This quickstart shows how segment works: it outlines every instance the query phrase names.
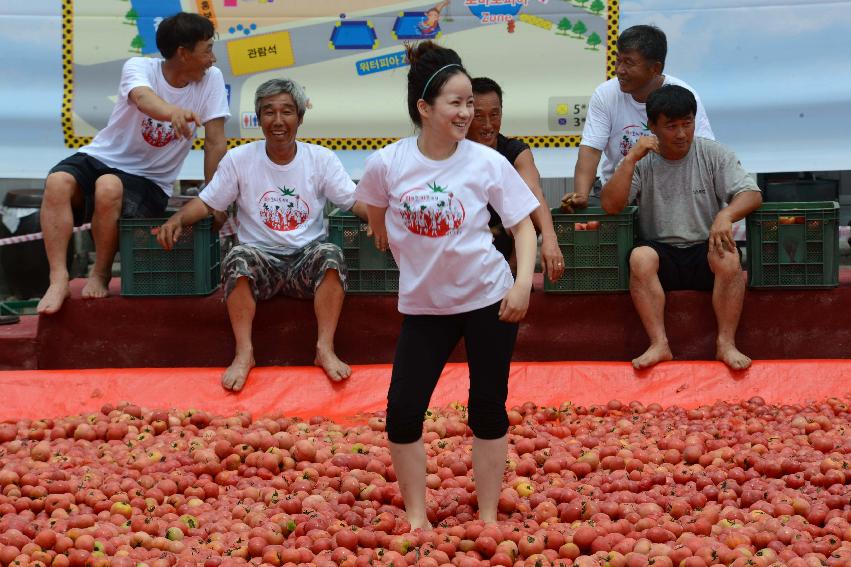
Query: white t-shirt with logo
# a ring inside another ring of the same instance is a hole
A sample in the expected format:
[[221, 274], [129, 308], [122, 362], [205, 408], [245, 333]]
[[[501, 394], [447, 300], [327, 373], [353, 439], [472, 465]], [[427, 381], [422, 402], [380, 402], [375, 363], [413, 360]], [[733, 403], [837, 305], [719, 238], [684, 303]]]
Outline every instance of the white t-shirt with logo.
[[355, 186], [336, 154], [327, 148], [298, 141], [295, 158], [287, 165], [276, 164], [267, 156], [265, 140], [244, 145], [228, 151], [221, 161], [213, 178], [198, 196], [214, 210], [223, 211], [233, 202], [237, 202], [238, 240], [242, 243], [280, 254], [292, 254], [313, 241], [326, 238], [326, 229], [323, 216], [326, 199], [344, 209], [350, 209], [354, 204]]
[[[172, 186], [192, 145], [192, 139], [177, 139], [170, 122], [156, 120], [143, 113], [128, 97], [130, 92], [137, 87], [149, 87], [158, 96], [169, 103], [195, 112], [204, 124], [213, 119], [230, 116], [224, 80], [221, 71], [215, 67], [209, 68], [200, 82], [193, 82], [182, 88], [173, 87], [166, 80], [162, 72], [163, 59], [140, 57], [133, 57], [124, 64], [116, 102], [106, 127], [100, 131], [89, 145], [82, 147], [79, 151], [94, 157], [110, 167], [147, 178], [160, 186], [167, 195], [172, 195]], [[189, 123], [194, 132], [198, 125]]]
[[[617, 165], [637, 141], [640, 136], [651, 135], [647, 122], [646, 105], [638, 102], [629, 94], [622, 91], [617, 79], [613, 78], [603, 83], [596, 88], [590, 100], [582, 137], [581, 144], [602, 151], [601, 170], [601, 181], [604, 185], [611, 177]], [[675, 77], [664, 75], [664, 84], [678, 85], [688, 89], [694, 94], [697, 102], [697, 113], [695, 119], [695, 136], [715, 139], [704, 108], [700, 99], [692, 87]]]
[[513, 227], [538, 207], [539, 203], [521, 177], [507, 160], [491, 148], [468, 140], [461, 141], [450, 158], [438, 161], [429, 159], [419, 151], [415, 137], [409, 137], [387, 146], [369, 157], [356, 191], [357, 200], [379, 207], [387, 207], [385, 219], [390, 247], [400, 271], [398, 310], [404, 314], [445, 315], [472, 311], [501, 301], [514, 283], [508, 263], [493, 245], [488, 223], [490, 215], [486, 206], [490, 203], [501, 217], [504, 226]]

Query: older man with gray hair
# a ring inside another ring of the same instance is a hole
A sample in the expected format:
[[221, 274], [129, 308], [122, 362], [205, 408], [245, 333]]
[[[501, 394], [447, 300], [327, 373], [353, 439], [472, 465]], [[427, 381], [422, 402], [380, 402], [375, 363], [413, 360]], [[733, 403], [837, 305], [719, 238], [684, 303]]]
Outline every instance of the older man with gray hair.
[[227, 307], [236, 343], [235, 357], [221, 379], [225, 389], [236, 391], [241, 390], [255, 362], [251, 334], [257, 302], [281, 294], [299, 298], [313, 298], [318, 327], [315, 361], [334, 382], [350, 377], [351, 369], [335, 355], [333, 340], [346, 289], [346, 268], [342, 251], [336, 245], [325, 242], [326, 234], [323, 216], [326, 200], [365, 218], [365, 210], [354, 199], [355, 186], [332, 150], [295, 140], [307, 106], [307, 99], [301, 86], [288, 79], [274, 79], [259, 85], [255, 97], [255, 109], [265, 139], [230, 150], [221, 161], [213, 178], [198, 197], [189, 202], [160, 228], [157, 239], [164, 248], [171, 249], [182, 230], [216, 211], [225, 211], [231, 203], [237, 203], [239, 244], [230, 251], [222, 263], [223, 281]]

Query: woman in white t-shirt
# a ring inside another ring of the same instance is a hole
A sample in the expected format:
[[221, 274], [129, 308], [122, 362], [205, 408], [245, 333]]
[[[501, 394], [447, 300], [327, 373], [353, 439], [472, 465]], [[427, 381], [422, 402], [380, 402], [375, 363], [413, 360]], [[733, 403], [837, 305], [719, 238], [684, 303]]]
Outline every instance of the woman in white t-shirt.
[[[528, 308], [536, 244], [535, 232], [528, 215], [540, 204], [511, 164], [493, 149], [464, 139], [473, 116], [473, 95], [470, 79], [457, 53], [428, 41], [409, 47], [408, 110], [413, 123], [421, 129], [418, 136], [403, 139], [369, 156], [355, 197], [368, 205], [369, 219], [379, 250], [391, 249], [400, 270], [399, 307], [404, 319], [396, 350], [388, 398], [387, 423], [390, 451], [412, 529], [430, 527], [425, 508], [425, 450], [421, 439], [424, 415], [440, 374], [458, 341], [464, 337], [470, 373], [469, 424], [474, 434], [472, 457], [480, 519], [495, 523], [506, 455], [508, 422], [505, 408], [509, 368], [518, 327]], [[495, 208], [515, 237], [518, 263], [516, 282], [503, 256], [493, 247], [487, 204]]]

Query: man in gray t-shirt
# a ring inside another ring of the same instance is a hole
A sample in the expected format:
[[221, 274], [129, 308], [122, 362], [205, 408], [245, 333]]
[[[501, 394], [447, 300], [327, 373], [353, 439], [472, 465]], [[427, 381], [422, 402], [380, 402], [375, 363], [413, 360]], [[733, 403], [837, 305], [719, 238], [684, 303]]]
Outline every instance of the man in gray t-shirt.
[[654, 136], [641, 137], [621, 162], [601, 192], [601, 205], [610, 214], [618, 213], [634, 199], [639, 206], [639, 241], [630, 256], [630, 289], [634, 304], [651, 342], [647, 351], [632, 361], [634, 368], [645, 368], [672, 358], [664, 327], [665, 291], [680, 289], [712, 290], [714, 308], [717, 320], [716, 358], [735, 370], [747, 368], [752, 361], [735, 347], [735, 334], [742, 308], [745, 286], [739, 254], [732, 233], [732, 224], [758, 208], [762, 201], [762, 194], [730, 150], [712, 140], [694, 137], [696, 101], [690, 90], [674, 85], [667, 85], [653, 92], [647, 99], [648, 124]]

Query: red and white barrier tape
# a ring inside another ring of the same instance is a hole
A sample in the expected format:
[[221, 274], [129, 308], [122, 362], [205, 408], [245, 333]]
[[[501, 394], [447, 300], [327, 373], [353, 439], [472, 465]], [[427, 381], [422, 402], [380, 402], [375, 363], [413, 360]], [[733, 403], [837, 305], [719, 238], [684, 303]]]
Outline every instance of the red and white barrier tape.
[[[37, 233], [34, 233], [8, 237], [6, 238], [0, 239], [0, 247], [7, 245], [40, 240], [43, 239], [43, 235], [42, 231]], [[73, 228], [73, 232], [78, 232], [90, 230], [91, 226], [91, 223], [87, 223]]]

